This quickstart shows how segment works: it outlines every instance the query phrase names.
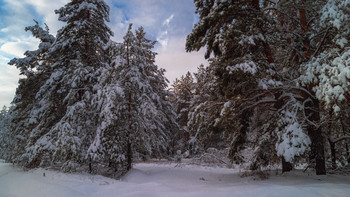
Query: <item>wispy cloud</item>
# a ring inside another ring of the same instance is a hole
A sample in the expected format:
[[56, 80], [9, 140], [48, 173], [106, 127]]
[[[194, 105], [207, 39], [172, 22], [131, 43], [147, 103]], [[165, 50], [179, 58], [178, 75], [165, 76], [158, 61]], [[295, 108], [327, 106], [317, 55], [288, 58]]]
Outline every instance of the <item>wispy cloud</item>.
[[171, 13], [170, 17], [165, 20], [164, 19], [163, 26], [167, 26], [168, 27], [169, 26], [171, 21], [174, 17], [176, 15], [172, 14]]
[[157, 41], [160, 43], [163, 48], [166, 48], [168, 44], [169, 39], [168, 30], [170, 26], [170, 23], [174, 17], [174, 14], [172, 14], [166, 19], [165, 19], [162, 25], [162, 29], [165, 29], [162, 31], [160, 31], [157, 37]]

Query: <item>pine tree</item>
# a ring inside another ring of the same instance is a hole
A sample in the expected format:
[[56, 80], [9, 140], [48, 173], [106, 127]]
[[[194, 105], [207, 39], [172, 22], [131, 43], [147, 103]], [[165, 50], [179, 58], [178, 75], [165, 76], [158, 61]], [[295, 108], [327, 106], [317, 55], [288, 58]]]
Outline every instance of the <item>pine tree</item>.
[[271, 101], [269, 93], [262, 93], [264, 90], [274, 88], [281, 85], [279, 74], [276, 70], [274, 62], [274, 58], [270, 46], [271, 38], [269, 29], [272, 25], [273, 21], [264, 11], [261, 7], [260, 1], [205, 1], [200, 0], [195, 1], [200, 20], [195, 26], [192, 32], [187, 38], [186, 47], [187, 51], [199, 50], [203, 46], [207, 47], [206, 59], [213, 55], [211, 66], [216, 77], [214, 98], [211, 106], [219, 110], [212, 115], [216, 120], [215, 127], [224, 129], [218, 129], [225, 131], [232, 131], [231, 153], [231, 157], [240, 160], [237, 154], [244, 146], [247, 140], [247, 132], [251, 129], [250, 124], [250, 117], [255, 107], [269, 105]]
[[173, 151], [180, 150], [184, 152], [188, 150], [188, 142], [190, 138], [190, 132], [187, 126], [188, 118], [190, 107], [191, 102], [194, 97], [194, 85], [195, 85], [193, 77], [191, 73], [187, 72], [185, 76], [183, 76], [179, 79], [175, 79], [172, 86], [171, 91], [175, 96], [174, 100], [173, 102], [176, 108], [177, 118], [177, 123], [179, 124], [180, 128], [178, 132], [175, 132], [172, 138], [172, 144], [174, 147]]
[[21, 163], [22, 165], [26, 165], [27, 158], [24, 154], [26, 150], [25, 149], [28, 141], [26, 141], [31, 135], [31, 129], [35, 127], [39, 118], [36, 110], [39, 104], [35, 97], [40, 88], [45, 82], [48, 79], [51, 72], [51, 63], [46, 56], [50, 47], [55, 41], [55, 37], [49, 33], [49, 28], [46, 26], [45, 30], [40, 26], [38, 22], [34, 20], [36, 24], [33, 26], [29, 26], [25, 28], [26, 31], [30, 31], [34, 37], [38, 38], [40, 42], [38, 49], [34, 51], [26, 51], [23, 58], [14, 58], [8, 63], [15, 66], [20, 70], [20, 74], [26, 77], [19, 80], [19, 87], [17, 88], [15, 97], [12, 103], [14, 106], [9, 110], [11, 124], [9, 126], [10, 133], [8, 133], [7, 139], [10, 141], [6, 150], [8, 157], [4, 158], [8, 161], [16, 163]]
[[[300, 82], [300, 77], [305, 73], [303, 64], [307, 63], [311, 59], [313, 55], [317, 54], [322, 42], [319, 36], [324, 33], [318, 34], [321, 30], [319, 27], [321, 10], [324, 3], [324, 1], [281, 1], [275, 4], [276, 14], [280, 24], [280, 34], [284, 44], [284, 48], [280, 47], [285, 55], [283, 55], [285, 58], [284, 66], [285, 74], [289, 74], [289, 80], [296, 82]], [[323, 108], [320, 104], [320, 100], [316, 97], [315, 93], [312, 89], [312, 85], [306, 85], [300, 84], [288, 84], [292, 90], [300, 88], [298, 92], [292, 91], [288, 93], [294, 95], [293, 98], [298, 98], [298, 100], [303, 107], [302, 112], [304, 114], [304, 120], [305, 124], [302, 128], [306, 128], [307, 133], [310, 138], [311, 142], [310, 146], [311, 150], [309, 155], [311, 163], [315, 163], [316, 174], [325, 174], [326, 172], [325, 166], [324, 147], [322, 132], [321, 127], [318, 126], [321, 120], [320, 112]], [[294, 15], [298, 16], [294, 18], [288, 17]]]
[[107, 51], [112, 33], [105, 23], [109, 21], [109, 7], [104, 1], [94, 0], [73, 0], [55, 12], [59, 15], [59, 20], [68, 23], [58, 32], [56, 41], [52, 46], [49, 51], [48, 57], [52, 63], [52, 72], [49, 78], [40, 89], [36, 96], [39, 101], [39, 117], [47, 117], [40, 120], [36, 127], [32, 130], [30, 143], [26, 150], [29, 156], [29, 163], [34, 167], [39, 165], [40, 158], [43, 154], [48, 152], [55, 161], [64, 163], [63, 169], [67, 171], [75, 170], [77, 163], [85, 163], [89, 162], [85, 159], [87, 149], [91, 142], [96, 127], [95, 118], [95, 114], [90, 103], [91, 97], [95, 92], [94, 86], [97, 82], [100, 67], [104, 67], [110, 63]]
[[200, 65], [197, 72], [194, 73], [193, 98], [191, 101], [189, 106], [187, 127], [188, 125], [191, 138], [189, 144], [190, 152], [195, 153], [204, 149], [211, 148], [225, 148], [227, 143], [224, 139], [223, 134], [226, 131], [220, 132], [216, 132], [220, 129], [215, 125], [216, 121], [216, 117], [220, 114], [220, 109], [217, 107], [219, 102], [217, 97], [217, 93], [215, 89], [217, 87], [213, 69], [211, 64], [208, 68]]
[[9, 151], [8, 148], [10, 145], [9, 137], [10, 133], [9, 129], [10, 119], [10, 118], [7, 106], [3, 106], [2, 110], [0, 112], [0, 158], [5, 159], [9, 157], [8, 154]]
[[[306, 26], [310, 29], [322, 33], [314, 35], [316, 42], [310, 42], [313, 52], [309, 59], [301, 65], [301, 72], [300, 83], [305, 87], [314, 95], [313, 103], [316, 103], [316, 109], [325, 110], [327, 114], [334, 114], [333, 118], [340, 120], [340, 114], [344, 113], [345, 108], [339, 108], [349, 101], [348, 87], [350, 78], [348, 61], [349, 57], [348, 43], [349, 33], [348, 17], [350, 13], [348, 2], [340, 1], [321, 1], [325, 4], [322, 9], [318, 10], [319, 17], [314, 26]], [[320, 127], [322, 118], [322, 114], [311, 111], [311, 117], [316, 117], [314, 127], [310, 126], [309, 132], [312, 137], [313, 144], [311, 148], [311, 152], [310, 159], [315, 160], [316, 169], [316, 173], [321, 174], [325, 174], [325, 160], [323, 138]], [[334, 141], [330, 140], [331, 147]]]
[[37, 74], [41, 72], [48, 72], [50, 69], [49, 64], [50, 66], [50, 63], [46, 57], [47, 52], [51, 46], [55, 41], [55, 37], [49, 33], [49, 29], [47, 25], [45, 23], [45, 29], [44, 29], [39, 25], [38, 21], [34, 20], [35, 24], [34, 26], [29, 26], [25, 28], [25, 31], [30, 31], [35, 38], [40, 39], [40, 43], [37, 50], [33, 51], [27, 51], [23, 54], [27, 57], [23, 58], [16, 58], [12, 59], [9, 63], [11, 65], [15, 65], [20, 71], [20, 75], [25, 75], [29, 79], [32, 75]]
[[107, 67], [101, 68], [99, 79], [99, 83], [95, 85], [96, 93], [92, 98], [92, 103], [97, 114], [97, 129], [92, 142], [88, 150], [88, 156], [93, 162], [93, 164], [101, 164], [111, 168], [118, 173], [113, 175], [117, 177], [127, 172], [127, 132], [123, 129], [126, 118], [125, 114], [121, 113], [121, 109], [126, 107], [123, 100], [125, 97], [123, 90], [120, 85], [117, 70], [121, 60], [118, 50], [122, 45], [118, 43], [111, 43], [110, 51], [112, 59], [112, 63]]
[[[216, 98], [214, 97], [212, 106], [220, 106], [221, 112], [217, 112], [210, 115], [216, 117], [215, 127], [232, 132], [231, 151], [230, 157], [239, 162], [239, 151], [250, 144], [254, 146], [254, 154], [251, 166], [256, 169], [263, 165], [267, 165], [273, 155], [271, 150], [264, 148], [276, 144], [276, 154], [291, 162], [290, 156], [282, 154], [278, 146], [281, 142], [280, 136], [285, 136], [284, 140], [297, 141], [298, 143], [291, 146], [284, 146], [284, 153], [292, 151], [294, 156], [304, 153], [307, 149], [309, 139], [302, 128], [308, 125], [300, 125], [305, 120], [299, 116], [308, 108], [294, 108], [305, 102], [304, 95], [311, 95], [307, 89], [298, 87], [296, 82], [299, 75], [298, 67], [292, 67], [292, 62], [285, 63], [297, 74], [287, 78], [284, 71], [285, 66], [275, 54], [287, 55], [283, 52], [290, 39], [280, 45], [279, 39], [283, 38], [284, 33], [277, 30], [279, 26], [278, 21], [280, 15], [287, 16], [288, 20], [294, 22], [288, 14], [280, 10], [280, 5], [295, 3], [291, 1], [272, 2], [268, 1], [204, 1], [200, 0], [195, 1], [200, 20], [195, 26], [192, 32], [187, 38], [186, 49], [189, 51], [198, 50], [206, 45], [207, 50], [206, 59], [212, 54], [214, 58], [211, 63], [216, 77]], [[310, 45], [306, 45], [304, 40], [294, 42], [304, 50], [301, 54], [309, 54], [311, 50]], [[267, 122], [250, 118], [257, 112], [263, 113], [270, 118]], [[197, 114], [206, 110], [197, 108]], [[271, 121], [276, 121], [281, 123], [272, 125]], [[277, 8], [277, 12], [269, 11]], [[248, 136], [256, 136], [255, 140]], [[300, 14], [301, 22], [304, 15]], [[291, 131], [291, 124], [295, 130]], [[297, 24], [302, 26], [303, 22]], [[293, 118], [289, 117], [293, 113]], [[296, 54], [301, 51], [295, 51]]]
[[166, 81], [163, 75], [164, 70], [158, 68], [154, 63], [156, 54], [150, 50], [156, 44], [146, 39], [142, 27], [136, 31], [136, 37], [131, 31], [131, 25], [124, 39], [124, 45], [121, 49], [121, 56], [123, 59], [118, 69], [120, 84], [124, 91], [126, 98], [125, 103], [128, 109], [123, 113], [127, 114], [129, 124], [127, 124], [128, 136], [133, 149], [137, 153], [137, 157], [145, 159], [150, 156], [155, 157], [160, 157], [165, 154], [168, 147], [170, 133], [177, 127], [174, 113], [172, 105], [166, 98], [171, 94], [165, 90], [166, 85]]
[[170, 103], [166, 98], [171, 94], [165, 90], [166, 85], [166, 81], [163, 75], [163, 70], [159, 69], [154, 63], [155, 53], [151, 51], [155, 43], [145, 38], [145, 34], [142, 28], [137, 29], [135, 37], [131, 29], [131, 24], [124, 38], [124, 42], [116, 45], [114, 54], [116, 54], [110, 68], [105, 70], [102, 74], [103, 78], [101, 82], [102, 91], [99, 91], [95, 100], [100, 109], [101, 124], [98, 128], [93, 144], [89, 147], [89, 153], [95, 161], [109, 162], [114, 168], [122, 174], [126, 172], [130, 167], [133, 158], [140, 159], [147, 159], [151, 157], [162, 157], [166, 152], [170, 138], [170, 133], [177, 127], [175, 119], [175, 114]]
[[191, 73], [187, 72], [185, 76], [184, 75], [179, 79], [175, 79], [175, 80], [172, 86], [172, 92], [175, 94], [176, 98], [178, 119], [177, 122], [183, 127], [187, 126], [188, 109], [191, 101], [193, 99], [194, 87], [194, 80]]

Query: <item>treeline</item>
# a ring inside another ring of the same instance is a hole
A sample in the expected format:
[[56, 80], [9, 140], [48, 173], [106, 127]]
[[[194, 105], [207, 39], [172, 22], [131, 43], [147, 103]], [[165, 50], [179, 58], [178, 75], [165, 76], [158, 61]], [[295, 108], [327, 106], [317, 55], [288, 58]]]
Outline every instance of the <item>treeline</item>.
[[182, 132], [192, 137], [186, 147], [194, 147], [195, 142], [204, 149], [211, 147], [229, 147], [231, 160], [238, 163], [249, 163], [250, 169], [257, 170], [264, 166], [282, 162], [283, 171], [290, 171], [295, 164], [302, 163], [316, 170], [317, 175], [326, 174], [326, 168], [336, 169], [349, 165], [350, 157], [349, 143], [350, 136], [349, 127], [350, 109], [349, 100], [350, 58], [349, 41], [350, 3], [342, 0], [266, 1], [253, 0], [249, 1], [239, 0], [195, 0], [199, 21], [187, 38], [186, 51], [197, 51], [202, 48], [206, 49], [205, 57], [211, 62], [208, 67], [200, 66], [194, 75], [188, 74], [175, 81], [173, 91], [177, 97], [177, 105], [178, 119]]
[[278, 1], [250, 0], [194, 0], [199, 20], [187, 38], [186, 50], [190, 52], [206, 48], [205, 56], [210, 62], [208, 67], [200, 66], [195, 74], [188, 73], [174, 82], [170, 93], [167, 89], [167, 82], [163, 70], [154, 65], [156, 53], [152, 52], [155, 42], [147, 39], [143, 28], [138, 28], [134, 33], [130, 25], [122, 43], [116, 43], [110, 40], [112, 32], [105, 23], [109, 18], [109, 7], [102, 0], [74, 0], [56, 11], [60, 21], [67, 23], [54, 37], [37, 23], [27, 28], [41, 42], [37, 50], [25, 52], [25, 58], [15, 58], [9, 63], [18, 67], [24, 77], [20, 79], [11, 110], [2, 113], [1, 147], [0, 156], [10, 162], [29, 168], [58, 165], [66, 171], [84, 170], [96, 173], [100, 169], [108, 169], [118, 176], [129, 170], [133, 159], [165, 158], [184, 151], [189, 156], [201, 155], [207, 148], [229, 149], [229, 158], [236, 163], [248, 163], [251, 170], [258, 170], [265, 166], [282, 163], [282, 171], [290, 171], [294, 165], [301, 163], [315, 169], [317, 175], [326, 174], [327, 169], [337, 169], [347, 166], [350, 160], [349, 133], [350, 108], [349, 104], [350, 54], [349, 46], [350, 26], [350, 2], [338, 0], [282, 0]]

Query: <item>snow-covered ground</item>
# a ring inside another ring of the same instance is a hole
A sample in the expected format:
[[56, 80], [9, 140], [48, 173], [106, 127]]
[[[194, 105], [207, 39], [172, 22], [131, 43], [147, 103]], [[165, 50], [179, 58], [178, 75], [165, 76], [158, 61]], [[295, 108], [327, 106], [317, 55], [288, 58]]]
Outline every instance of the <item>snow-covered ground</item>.
[[281, 175], [272, 175], [268, 180], [255, 180], [251, 177], [240, 178], [238, 169], [215, 168], [182, 164], [160, 163], [142, 163], [136, 164], [132, 170], [121, 180], [115, 180], [100, 176], [84, 174], [66, 174], [54, 171], [49, 171], [42, 169], [33, 170], [25, 172], [6, 163], [0, 163], [0, 197], [130, 197], [139, 196], [146, 197], [150, 196], [169, 197], [181, 197], [185, 196], [190, 197], [196, 196], [200, 197], [211, 196], [217, 197], [224, 196], [294, 196], [337, 196], [341, 197], [350, 196], [350, 176], [334, 175], [319, 176], [309, 175], [301, 172]]

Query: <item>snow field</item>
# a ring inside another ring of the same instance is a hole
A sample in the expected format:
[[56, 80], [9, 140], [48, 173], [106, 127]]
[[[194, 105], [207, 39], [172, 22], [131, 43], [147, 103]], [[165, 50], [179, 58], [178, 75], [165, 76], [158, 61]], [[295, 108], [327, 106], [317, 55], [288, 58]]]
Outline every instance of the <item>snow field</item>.
[[59, 172], [42, 169], [31, 170], [26, 172], [21, 169], [17, 169], [10, 164], [4, 163], [0, 163], [0, 197], [113, 197], [136, 197], [140, 196], [145, 197], [203, 197], [212, 196], [219, 197], [242, 196], [264, 196], [268, 197], [273, 196], [331, 196], [340, 197], [349, 196], [350, 192], [350, 176], [336, 175], [316, 176], [305, 173], [297, 172], [281, 175], [272, 175], [268, 180], [253, 180], [253, 177], [240, 178], [238, 169], [217, 168], [180, 164], [139, 163], [134, 165], [134, 168], [125, 176], [120, 180], [116, 180], [97, 175], [81, 174], [66, 174]]

